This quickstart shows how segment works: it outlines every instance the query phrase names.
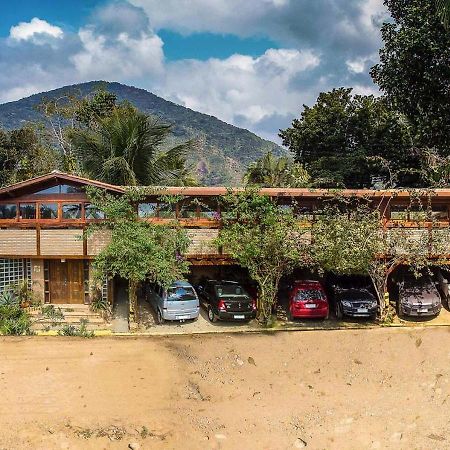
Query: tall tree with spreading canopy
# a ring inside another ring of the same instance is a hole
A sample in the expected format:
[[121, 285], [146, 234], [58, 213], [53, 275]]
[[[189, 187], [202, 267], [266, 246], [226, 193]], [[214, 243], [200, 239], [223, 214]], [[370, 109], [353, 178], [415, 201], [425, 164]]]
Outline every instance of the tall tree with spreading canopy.
[[129, 301], [131, 320], [137, 319], [137, 291], [139, 283], [146, 280], [166, 286], [177, 279], [183, 279], [188, 271], [188, 262], [181, 257], [186, 251], [190, 242], [185, 230], [177, 227], [176, 223], [165, 225], [156, 225], [147, 221], [139, 220], [133, 205], [143, 198], [144, 194], [140, 189], [127, 191], [125, 195], [117, 198], [100, 190], [91, 188], [88, 193], [92, 205], [105, 213], [106, 219], [102, 224], [92, 224], [87, 231], [87, 235], [95, 238], [96, 233], [107, 233], [109, 241], [105, 248], [96, 257], [93, 264], [97, 280], [101, 282], [107, 277], [119, 276], [129, 281]]
[[294, 120], [291, 127], [279, 132], [283, 142], [293, 153], [297, 162], [302, 163], [311, 176], [314, 186], [329, 187], [347, 187], [351, 188], [372, 186], [375, 178], [381, 178], [386, 186], [392, 187], [396, 185], [415, 185], [421, 182], [419, 162], [413, 160], [410, 150], [413, 146], [409, 126], [402, 116], [390, 108], [384, 99], [371, 96], [353, 95], [350, 88], [341, 88], [319, 94], [316, 104], [311, 107], [305, 105], [300, 118]]
[[380, 51], [380, 63], [372, 68], [371, 75], [392, 106], [407, 117], [413, 126], [415, 144], [420, 147], [436, 148], [441, 156], [448, 156], [450, 151], [450, 32], [444, 26], [448, 21], [448, 1], [433, 0], [429, 1], [417, 0], [384, 0], [394, 21], [383, 24], [381, 31], [384, 46]]
[[280, 208], [274, 200], [269, 197], [261, 195], [252, 187], [243, 192], [237, 193], [230, 192], [224, 199], [223, 226], [220, 231], [217, 243], [223, 247], [223, 251], [228, 254], [241, 266], [248, 269], [250, 276], [258, 285], [258, 309], [259, 319], [263, 324], [271, 323], [272, 310], [277, 295], [280, 278], [291, 273], [294, 268], [309, 264], [308, 251], [308, 230], [301, 227], [294, 213], [293, 208]]

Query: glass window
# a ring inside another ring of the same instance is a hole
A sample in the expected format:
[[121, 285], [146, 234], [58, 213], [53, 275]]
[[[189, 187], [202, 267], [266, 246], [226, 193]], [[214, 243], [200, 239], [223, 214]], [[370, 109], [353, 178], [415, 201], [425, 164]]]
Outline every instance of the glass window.
[[448, 213], [447, 206], [445, 205], [432, 205], [432, 207], [431, 216], [432, 220], [447, 220], [448, 218]]
[[64, 185], [60, 185], [52, 186], [36, 192], [35, 194], [38, 195], [45, 195], [66, 194], [80, 193], [84, 192], [83, 188], [78, 186], [74, 186], [63, 184]]
[[392, 205], [390, 209], [390, 216], [391, 220], [406, 220], [408, 219], [408, 215], [407, 206], [405, 205]]
[[179, 206], [178, 217], [180, 218], [193, 219], [197, 217], [197, 204], [193, 202], [190, 200], [185, 200], [181, 202], [180, 201]]
[[94, 206], [90, 204], [86, 204], [85, 207], [85, 216], [86, 220], [101, 220], [105, 218], [105, 213]]
[[47, 219], [51, 220], [59, 218], [58, 217], [58, 204], [56, 203], [41, 203], [40, 206], [40, 219]]
[[197, 298], [195, 292], [193, 288], [189, 287], [179, 286], [181, 287], [172, 287], [168, 288], [167, 292], [167, 296], [169, 301], [183, 301], [196, 300]]
[[0, 205], [0, 219], [15, 219], [17, 210], [16, 204], [3, 204], [5, 205]]
[[69, 219], [74, 220], [81, 219], [81, 214], [82, 210], [81, 205], [80, 203], [77, 203], [73, 204], [64, 204], [62, 207], [62, 218], [64, 219], [71, 220]]
[[175, 204], [171, 203], [159, 203], [159, 208], [158, 212], [159, 218], [170, 219], [168, 218], [173, 219], [176, 217], [175, 211]]
[[140, 203], [138, 206], [138, 216], [141, 218], [152, 218], [157, 216], [157, 204], [158, 203], [155, 202], [151, 203]]
[[36, 204], [34, 203], [23, 203], [19, 205], [20, 217], [22, 219], [36, 219]]
[[200, 202], [200, 218], [204, 218], [208, 219], [217, 220], [221, 217], [218, 211], [218, 206], [217, 201], [211, 200], [207, 201], [207, 200]]
[[426, 207], [413, 206], [410, 208], [409, 215], [409, 219], [413, 221], [424, 221], [426, 218], [427, 214]]
[[296, 214], [299, 220], [306, 221], [312, 221], [314, 217], [313, 213], [313, 209], [312, 206], [298, 206], [296, 209]]

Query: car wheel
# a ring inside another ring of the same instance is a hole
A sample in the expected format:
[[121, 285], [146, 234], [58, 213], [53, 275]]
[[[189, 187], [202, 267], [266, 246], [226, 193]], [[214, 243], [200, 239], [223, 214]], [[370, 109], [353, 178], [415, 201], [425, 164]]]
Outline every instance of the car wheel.
[[160, 310], [158, 308], [157, 313], [157, 323], [159, 324], [163, 324], [164, 320], [164, 319]]
[[217, 321], [217, 319], [210, 305], [208, 308], [207, 314], [208, 312], [208, 317], [209, 321], [213, 323]]
[[342, 305], [341, 307], [340, 303], [336, 303], [335, 311], [336, 319], [340, 320], [343, 318]]

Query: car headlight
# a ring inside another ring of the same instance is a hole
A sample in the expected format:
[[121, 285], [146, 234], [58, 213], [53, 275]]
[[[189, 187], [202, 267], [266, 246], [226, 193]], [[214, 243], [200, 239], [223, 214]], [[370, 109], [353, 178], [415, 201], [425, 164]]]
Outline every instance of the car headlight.
[[342, 305], [346, 307], [351, 307], [351, 302], [347, 301], [342, 301]]

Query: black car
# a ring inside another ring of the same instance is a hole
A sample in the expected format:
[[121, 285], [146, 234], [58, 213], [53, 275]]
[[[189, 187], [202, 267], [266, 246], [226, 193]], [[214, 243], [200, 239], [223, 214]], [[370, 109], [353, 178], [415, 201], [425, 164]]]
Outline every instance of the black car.
[[248, 321], [256, 317], [256, 301], [250, 297], [246, 291], [236, 282], [230, 281], [223, 281], [209, 280], [198, 288], [198, 293], [201, 301], [207, 309], [209, 321], [214, 322], [217, 320], [244, 321]]
[[378, 306], [376, 298], [368, 289], [362, 288], [345, 288], [335, 287], [334, 291], [335, 313], [337, 319], [342, 319], [344, 316], [356, 318], [360, 317], [363, 318], [375, 318], [377, 314]]

